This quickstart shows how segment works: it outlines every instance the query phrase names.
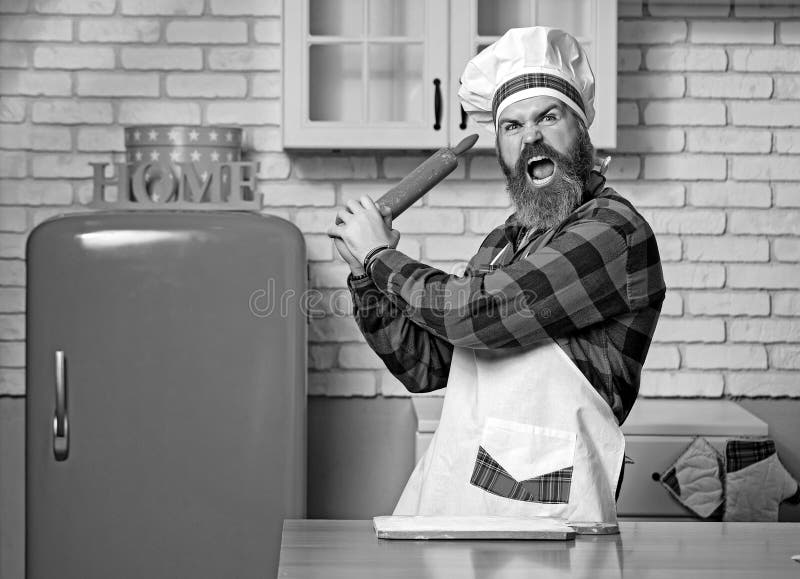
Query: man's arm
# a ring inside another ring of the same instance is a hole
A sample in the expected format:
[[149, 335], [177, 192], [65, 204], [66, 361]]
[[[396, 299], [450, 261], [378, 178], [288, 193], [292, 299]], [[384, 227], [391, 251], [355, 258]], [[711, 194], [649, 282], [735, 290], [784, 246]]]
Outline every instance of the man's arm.
[[355, 319], [368, 344], [379, 356], [387, 367], [404, 385], [410, 391], [416, 393], [427, 392], [443, 388], [447, 385], [453, 346], [445, 340], [430, 333], [411, 322], [394, 301], [379, 291], [369, 279], [353, 281], [350, 277], [348, 284], [352, 293]]
[[490, 273], [456, 277], [414, 260], [395, 250], [386, 250], [377, 257], [371, 269], [372, 279], [376, 287], [401, 307], [409, 319], [435, 336], [451, 344], [471, 348], [499, 348], [527, 346], [549, 338], [558, 338], [614, 316], [629, 312], [663, 299], [663, 285], [655, 240], [645, 222], [640, 223], [647, 233], [628, 234], [620, 227], [598, 220], [582, 220], [571, 224], [557, 234], [550, 243], [520, 260]]
[[[379, 356], [390, 371], [412, 392], [426, 392], [446, 387], [452, 353], [452, 345], [432, 335], [411, 323], [395, 305], [394, 300], [381, 293], [365, 274], [361, 258], [354, 255], [342, 238], [338, 236], [339, 229], [335, 226], [328, 230], [342, 258], [350, 265], [351, 274], [348, 278], [348, 286], [352, 293], [354, 314], [358, 325], [368, 344]], [[385, 207], [376, 209], [376, 217], [379, 213], [383, 223], [383, 235], [373, 229], [372, 241], [367, 243], [368, 247], [380, 246], [383, 240], [390, 247], [396, 246], [400, 234], [391, 229], [391, 211]], [[361, 211], [354, 200], [348, 203], [348, 210]], [[340, 212], [343, 221], [351, 219], [347, 212]], [[361, 208], [370, 206], [371, 202], [364, 199]]]

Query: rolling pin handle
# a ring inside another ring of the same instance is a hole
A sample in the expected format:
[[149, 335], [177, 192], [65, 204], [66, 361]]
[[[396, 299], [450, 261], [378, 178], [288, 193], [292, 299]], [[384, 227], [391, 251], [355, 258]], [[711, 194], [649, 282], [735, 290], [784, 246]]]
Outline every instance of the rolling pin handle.
[[459, 142], [456, 146], [452, 148], [452, 152], [457, 156], [461, 155], [474, 146], [478, 140], [479, 136], [478, 134], [473, 134], [466, 137]]

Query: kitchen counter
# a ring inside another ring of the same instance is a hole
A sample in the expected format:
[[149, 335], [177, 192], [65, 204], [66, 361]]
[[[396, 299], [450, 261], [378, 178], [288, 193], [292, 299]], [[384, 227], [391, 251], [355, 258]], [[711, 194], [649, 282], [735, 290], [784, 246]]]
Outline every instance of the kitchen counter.
[[588, 578], [686, 578], [755, 579], [800, 578], [800, 563], [791, 560], [793, 555], [800, 555], [800, 523], [640, 522], [620, 522], [621, 534], [606, 536], [581, 536], [569, 541], [463, 541], [459, 540], [433, 541], [378, 540], [370, 521], [312, 520], [288, 520], [284, 522], [278, 577], [285, 578], [451, 578], [583, 577]]

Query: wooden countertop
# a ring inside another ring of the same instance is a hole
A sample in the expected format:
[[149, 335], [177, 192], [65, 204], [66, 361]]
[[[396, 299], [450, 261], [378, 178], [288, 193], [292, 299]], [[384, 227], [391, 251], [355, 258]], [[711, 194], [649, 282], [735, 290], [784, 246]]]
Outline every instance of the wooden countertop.
[[547, 578], [578, 577], [590, 579], [627, 578], [757, 579], [800, 578], [800, 564], [790, 557], [800, 554], [800, 523], [634, 522], [620, 521], [620, 536], [582, 536], [570, 541], [394, 541], [377, 539], [370, 521], [310, 520], [286, 520], [284, 524], [278, 576], [282, 578], [403, 578]]

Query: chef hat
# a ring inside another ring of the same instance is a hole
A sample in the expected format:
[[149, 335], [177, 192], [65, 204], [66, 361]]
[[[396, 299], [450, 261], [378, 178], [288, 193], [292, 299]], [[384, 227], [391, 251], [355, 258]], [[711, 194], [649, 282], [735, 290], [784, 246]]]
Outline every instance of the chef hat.
[[497, 120], [504, 109], [514, 103], [533, 96], [544, 95], [555, 97], [567, 104], [584, 122], [588, 128], [594, 119], [594, 77], [585, 52], [576, 39], [562, 30], [541, 26], [510, 29], [498, 40], [469, 61], [461, 77], [459, 94], [464, 110], [478, 123], [494, 133]]

